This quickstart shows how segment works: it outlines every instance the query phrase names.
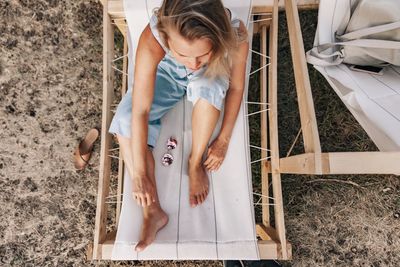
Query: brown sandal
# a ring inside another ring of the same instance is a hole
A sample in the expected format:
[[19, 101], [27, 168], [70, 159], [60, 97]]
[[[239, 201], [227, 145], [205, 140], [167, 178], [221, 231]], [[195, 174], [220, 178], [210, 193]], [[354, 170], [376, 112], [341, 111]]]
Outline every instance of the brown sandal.
[[74, 152], [74, 165], [77, 170], [81, 170], [85, 168], [91, 156], [92, 151], [94, 142], [96, 141], [99, 135], [99, 131], [94, 128], [89, 130], [85, 137], [76, 148]]

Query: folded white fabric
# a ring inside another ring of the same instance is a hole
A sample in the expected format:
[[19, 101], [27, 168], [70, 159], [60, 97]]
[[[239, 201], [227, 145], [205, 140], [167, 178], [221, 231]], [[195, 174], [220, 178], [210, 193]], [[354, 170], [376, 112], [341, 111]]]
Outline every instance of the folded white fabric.
[[[383, 75], [379, 75], [361, 72], [350, 69], [350, 65], [342, 64], [335, 66], [314, 66], [327, 80], [350, 111], [367, 133], [381, 151], [400, 151], [400, 68], [392, 65], [384, 67]], [[314, 43], [315, 47], [321, 45], [335, 42], [335, 35], [346, 16], [352, 8], [351, 4], [356, 2], [344, 0], [321, 0], [319, 8], [318, 25]]]
[[[116, 239], [112, 254], [113, 260], [200, 259], [259, 259], [255, 227], [254, 211], [252, 197], [252, 177], [251, 173], [247, 113], [246, 105], [242, 104], [224, 163], [217, 172], [209, 173], [210, 183], [210, 192], [205, 202], [196, 208], [191, 208], [189, 204], [189, 189], [187, 163], [191, 145], [191, 120], [192, 104], [183, 98], [163, 119], [161, 132], [156, 146], [153, 152], [156, 163], [155, 171], [160, 202], [162, 207], [169, 216], [169, 223], [158, 234], [154, 243], [138, 254], [133, 250], [138, 241], [142, 219], [142, 213], [141, 209], [132, 198], [132, 187], [129, 175], [125, 172], [123, 201]], [[160, 5], [161, 1], [125, 0], [124, 5], [129, 31], [129, 67], [128, 87], [132, 86], [133, 63], [138, 37], [147, 24], [153, 8]], [[247, 22], [251, 12], [250, 1], [236, 0], [224, 1], [225, 6], [231, 9], [243, 22]], [[166, 140], [172, 136], [178, 140], [178, 147], [172, 151], [174, 159], [173, 165], [166, 167], [161, 164], [161, 159], [166, 150], [165, 145]], [[222, 114], [218, 125], [213, 137], [218, 133], [222, 119]], [[247, 81], [244, 99], [247, 99]], [[250, 68], [249, 63], [247, 73]]]

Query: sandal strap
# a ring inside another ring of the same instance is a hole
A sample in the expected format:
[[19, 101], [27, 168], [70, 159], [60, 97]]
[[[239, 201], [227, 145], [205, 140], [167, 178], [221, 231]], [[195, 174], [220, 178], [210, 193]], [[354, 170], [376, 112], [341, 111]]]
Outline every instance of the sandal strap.
[[81, 154], [79, 154], [80, 157], [82, 161], [84, 161], [87, 165], [89, 162], [83, 158]]

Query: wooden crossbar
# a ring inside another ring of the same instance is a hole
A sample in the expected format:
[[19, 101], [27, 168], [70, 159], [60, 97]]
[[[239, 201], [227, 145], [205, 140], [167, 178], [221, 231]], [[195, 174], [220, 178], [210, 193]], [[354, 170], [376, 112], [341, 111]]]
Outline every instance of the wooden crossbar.
[[[124, 9], [122, 0], [108, 0], [108, 13], [112, 19], [125, 18]], [[253, 13], [272, 13], [274, 5], [274, 0], [252, 0], [253, 8]], [[297, 4], [300, 9], [313, 9], [318, 8], [319, 0], [297, 0]], [[279, 8], [284, 10], [285, 3], [282, 1], [278, 1]], [[102, 0], [102, 4], [105, 5], [105, 0]]]

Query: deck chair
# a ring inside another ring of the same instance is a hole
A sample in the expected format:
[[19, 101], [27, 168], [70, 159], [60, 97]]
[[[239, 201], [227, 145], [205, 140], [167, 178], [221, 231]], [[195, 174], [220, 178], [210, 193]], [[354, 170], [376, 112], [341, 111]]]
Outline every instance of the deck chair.
[[[132, 85], [134, 54], [136, 44], [140, 33], [148, 21], [150, 10], [161, 1], [103, 0], [103, 106], [99, 179], [94, 241], [88, 250], [88, 258], [97, 260], [104, 259], [291, 259], [291, 245], [286, 241], [279, 164], [277, 129], [277, 86], [277, 52], [278, 0], [270, 1], [271, 6], [265, 6], [263, 1], [253, 1], [253, 7], [249, 6], [252, 1], [232, 0], [223, 1], [225, 5], [241, 16], [242, 20], [246, 22], [251, 36], [252, 31], [260, 33], [261, 50], [249, 52], [249, 60], [252, 54], [261, 58], [261, 67], [251, 72], [249, 63], [247, 70], [248, 76], [260, 70], [260, 102], [247, 102], [247, 85], [239, 115], [224, 164], [220, 171], [210, 176], [211, 190], [207, 202], [194, 210], [188, 209], [188, 200], [186, 163], [190, 141], [190, 120], [191, 104], [185, 100], [180, 102], [164, 119], [159, 142], [154, 150], [156, 162], [161, 155], [162, 140], [174, 134], [183, 149], [177, 151], [175, 165], [168, 169], [157, 166], [156, 173], [158, 187], [165, 186], [160, 192], [161, 203], [168, 198], [167, 191], [175, 204], [165, 209], [170, 213], [169, 229], [173, 232], [160, 231], [155, 242], [139, 255], [133, 252], [133, 248], [138, 238], [139, 224], [141, 220], [140, 210], [132, 204], [129, 180], [123, 166], [123, 162], [118, 155], [118, 176], [114, 176], [111, 171], [111, 160], [115, 157], [112, 138], [108, 131], [112, 116], [115, 72], [122, 73], [122, 94]], [[248, 117], [259, 113], [261, 117], [261, 147], [250, 144], [248, 132]], [[259, 199], [253, 204], [252, 180], [250, 165], [255, 163], [262, 164], [262, 191], [253, 194]], [[119, 28], [124, 37], [124, 56], [114, 59], [114, 29]], [[253, 205], [262, 205], [262, 222], [256, 226]], [[250, 148], [261, 150], [261, 159], [250, 162]], [[161, 171], [169, 177], [177, 177], [175, 183], [165, 183], [157, 175]], [[249, 114], [246, 105], [259, 105], [261, 110]], [[172, 117], [178, 118], [179, 123], [178, 127], [168, 124]], [[123, 58], [123, 69], [117, 68], [115, 62]], [[202, 218], [206, 218], [211, 223], [195, 224]], [[267, 166], [272, 166], [271, 177], [267, 172]], [[114, 210], [108, 208], [116, 205], [114, 221], [112, 217]], [[269, 221], [273, 209], [274, 225]], [[117, 222], [110, 226], [109, 221]], [[273, 190], [268, 190], [271, 183]], [[268, 160], [270, 165], [263, 164]]]
[[[305, 153], [279, 159], [279, 169], [280, 173], [305, 174], [400, 174], [400, 134], [400, 111], [399, 107], [400, 101], [400, 74], [398, 67], [387, 67], [383, 76], [378, 76], [352, 71], [344, 63], [338, 66], [324, 67], [314, 66], [323, 75], [347, 107], [377, 146], [380, 151], [366, 152], [322, 152], [319, 137], [304, 49], [297, 8], [293, 0], [285, 0], [286, 12], [293, 63], [301, 124], [301, 132], [303, 136]], [[345, 11], [353, 1], [339, 0], [321, 0], [319, 7], [318, 27], [315, 39], [315, 45], [334, 42], [334, 34]]]

